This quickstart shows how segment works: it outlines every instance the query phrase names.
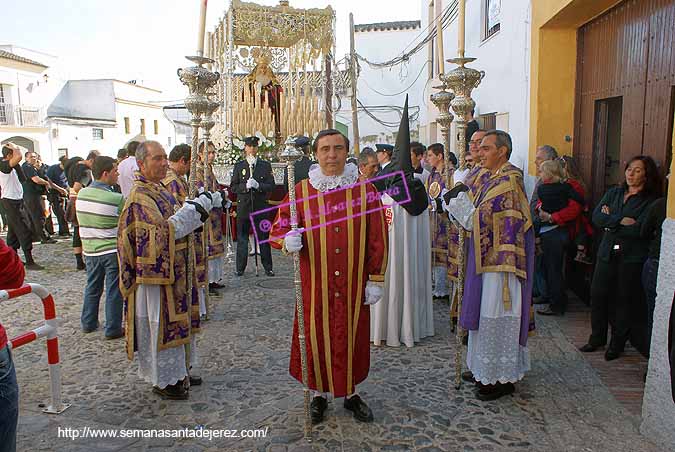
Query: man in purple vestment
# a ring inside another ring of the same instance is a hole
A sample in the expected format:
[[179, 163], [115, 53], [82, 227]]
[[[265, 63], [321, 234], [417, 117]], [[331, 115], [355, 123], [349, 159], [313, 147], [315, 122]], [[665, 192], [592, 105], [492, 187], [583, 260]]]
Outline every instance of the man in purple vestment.
[[460, 318], [460, 325], [469, 331], [467, 365], [478, 386], [477, 397], [484, 401], [496, 399], [514, 392], [514, 383], [522, 379], [530, 367], [527, 341], [529, 325], [534, 257], [534, 236], [528, 202], [525, 194], [522, 171], [509, 162], [513, 143], [506, 132], [493, 130], [487, 132], [481, 142], [480, 153], [482, 171], [460, 188], [466, 191], [455, 190], [445, 195], [443, 208], [469, 232], [463, 303]]
[[[192, 265], [188, 255], [187, 236], [208, 220], [211, 207], [210, 197], [205, 194], [181, 204], [162, 183], [167, 174], [168, 165], [165, 151], [157, 141], [146, 141], [138, 146], [135, 157], [140, 168], [118, 223], [118, 255], [120, 266], [120, 288], [125, 304], [127, 351], [130, 360], [136, 355], [139, 363], [139, 376], [153, 385], [153, 391], [164, 399], [183, 400], [188, 399], [187, 376], [191, 385], [201, 384], [201, 378], [188, 374], [196, 356], [194, 334], [200, 328], [198, 299], [188, 292], [187, 265]], [[194, 273], [192, 287], [197, 286]]]

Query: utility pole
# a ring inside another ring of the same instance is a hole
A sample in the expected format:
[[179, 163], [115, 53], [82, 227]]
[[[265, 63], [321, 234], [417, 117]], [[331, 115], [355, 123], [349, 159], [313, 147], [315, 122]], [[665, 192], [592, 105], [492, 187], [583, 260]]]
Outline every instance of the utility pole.
[[355, 31], [353, 13], [350, 13], [349, 17], [350, 21], [350, 73], [351, 95], [352, 122], [353, 138], [353, 147], [355, 156], [358, 157], [360, 152], [360, 147], [359, 140], [360, 140], [358, 119], [357, 96], [357, 61], [355, 49]]

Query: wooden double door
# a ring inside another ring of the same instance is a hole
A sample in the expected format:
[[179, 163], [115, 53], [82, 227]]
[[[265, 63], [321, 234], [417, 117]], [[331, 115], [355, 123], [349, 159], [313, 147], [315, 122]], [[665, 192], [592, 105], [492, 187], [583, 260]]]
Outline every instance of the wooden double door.
[[574, 152], [585, 182], [589, 188], [592, 202], [597, 202], [608, 187], [623, 182], [624, 166], [635, 155], [648, 155], [655, 159], [664, 176], [672, 158], [673, 128], [675, 109], [675, 0], [626, 0], [596, 19], [581, 27], [578, 32], [578, 53], [575, 108], [575, 129]]

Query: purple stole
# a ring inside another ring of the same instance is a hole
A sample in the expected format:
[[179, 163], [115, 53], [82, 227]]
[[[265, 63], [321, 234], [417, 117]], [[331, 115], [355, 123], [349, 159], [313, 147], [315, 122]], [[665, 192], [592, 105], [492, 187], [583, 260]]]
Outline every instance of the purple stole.
[[187, 295], [187, 271], [188, 259], [186, 238], [175, 240], [174, 227], [168, 220], [180, 206], [172, 194], [161, 184], [156, 184], [148, 181], [143, 176], [139, 176], [134, 185], [119, 220], [118, 239], [118, 253], [120, 268], [120, 289], [125, 301], [127, 352], [129, 359], [133, 359], [133, 353], [137, 349], [135, 341], [135, 297], [138, 284], [160, 285], [160, 303], [161, 307], [158, 346], [159, 351], [189, 343], [191, 333], [200, 330], [198, 297]]
[[[477, 171], [470, 183], [470, 194], [476, 207], [473, 220], [473, 228], [469, 242], [463, 302], [460, 320], [462, 326], [469, 330], [477, 330], [479, 326], [482, 286], [482, 273], [493, 272], [513, 273], [520, 279], [522, 291], [522, 311], [520, 337], [520, 344], [525, 346], [530, 328], [530, 314], [533, 272], [534, 268], [534, 235], [528, 202], [524, 189], [522, 172], [516, 167], [508, 163], [493, 175], [485, 170]], [[510, 304], [509, 297], [505, 290], [504, 302], [507, 309]]]

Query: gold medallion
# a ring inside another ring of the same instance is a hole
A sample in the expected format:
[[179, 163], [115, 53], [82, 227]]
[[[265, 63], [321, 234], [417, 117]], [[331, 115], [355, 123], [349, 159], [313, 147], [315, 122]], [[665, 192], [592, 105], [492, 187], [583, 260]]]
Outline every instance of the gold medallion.
[[441, 192], [441, 188], [439, 183], [435, 181], [429, 187], [429, 191], [428, 193], [430, 197], [435, 199], [439, 196]]

